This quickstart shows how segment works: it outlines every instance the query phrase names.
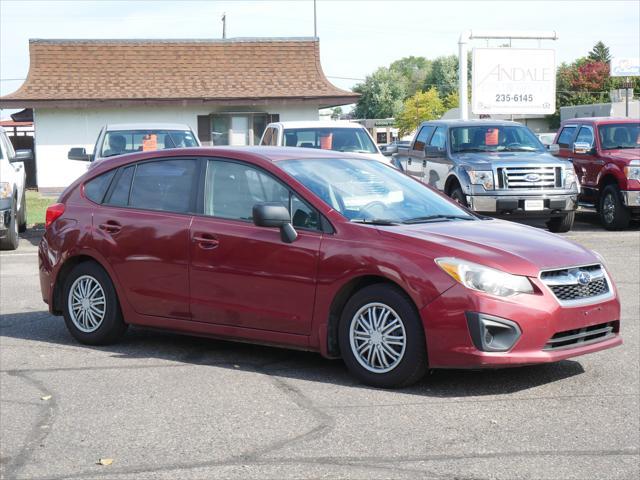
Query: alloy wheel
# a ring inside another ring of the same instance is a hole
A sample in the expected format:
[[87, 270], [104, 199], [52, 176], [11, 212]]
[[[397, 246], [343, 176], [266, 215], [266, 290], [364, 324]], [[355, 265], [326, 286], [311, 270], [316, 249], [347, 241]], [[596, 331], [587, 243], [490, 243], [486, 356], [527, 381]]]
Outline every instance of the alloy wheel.
[[93, 277], [89, 275], [82, 275], [74, 281], [69, 291], [68, 300], [68, 307], [69, 315], [74, 325], [81, 331], [85, 333], [90, 333], [96, 331], [100, 326], [104, 319], [106, 311], [106, 297], [103, 289], [100, 283]]
[[615, 218], [615, 213], [616, 207], [614, 199], [611, 193], [609, 193], [604, 197], [603, 204], [603, 216], [606, 223], [609, 224], [613, 223]]

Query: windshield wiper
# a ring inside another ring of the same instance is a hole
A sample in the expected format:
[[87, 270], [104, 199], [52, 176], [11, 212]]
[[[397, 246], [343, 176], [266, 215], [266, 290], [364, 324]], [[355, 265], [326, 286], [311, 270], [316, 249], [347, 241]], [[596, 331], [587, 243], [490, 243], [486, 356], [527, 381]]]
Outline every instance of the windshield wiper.
[[531, 152], [537, 151], [539, 150], [534, 147], [506, 147], [497, 151], [501, 151], [512, 152], [520, 151], [524, 151]]
[[483, 149], [481, 148], [462, 148], [464, 149], [456, 150], [452, 153], [476, 152], [489, 152], [494, 150]]
[[474, 220], [475, 217], [470, 216], [456, 215], [450, 215], [438, 214], [427, 216], [417, 217], [403, 221], [402, 224], [408, 224], [425, 223], [433, 221], [458, 220]]
[[355, 219], [349, 220], [353, 223], [357, 223], [377, 225], [387, 225], [385, 226], [394, 225], [398, 225], [399, 223], [395, 221], [388, 219], [383, 219], [376, 218], [372, 219]]

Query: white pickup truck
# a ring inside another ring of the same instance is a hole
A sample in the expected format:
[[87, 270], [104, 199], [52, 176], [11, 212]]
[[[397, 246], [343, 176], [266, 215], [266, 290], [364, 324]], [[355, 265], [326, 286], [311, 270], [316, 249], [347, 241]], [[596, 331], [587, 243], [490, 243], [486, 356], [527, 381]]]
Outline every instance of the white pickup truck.
[[19, 239], [18, 233], [25, 231], [27, 226], [26, 217], [25, 184], [26, 174], [23, 161], [34, 158], [31, 150], [21, 150], [15, 151], [4, 129], [0, 126], [0, 250], [14, 250], [18, 247]]

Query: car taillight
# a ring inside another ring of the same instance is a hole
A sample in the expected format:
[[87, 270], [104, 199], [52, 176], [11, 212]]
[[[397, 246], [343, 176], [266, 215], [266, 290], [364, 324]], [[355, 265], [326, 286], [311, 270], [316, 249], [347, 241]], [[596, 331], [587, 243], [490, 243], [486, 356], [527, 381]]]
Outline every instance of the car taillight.
[[45, 228], [47, 228], [58, 218], [64, 213], [65, 209], [65, 205], [62, 203], [56, 203], [49, 206], [46, 211], [45, 224]]

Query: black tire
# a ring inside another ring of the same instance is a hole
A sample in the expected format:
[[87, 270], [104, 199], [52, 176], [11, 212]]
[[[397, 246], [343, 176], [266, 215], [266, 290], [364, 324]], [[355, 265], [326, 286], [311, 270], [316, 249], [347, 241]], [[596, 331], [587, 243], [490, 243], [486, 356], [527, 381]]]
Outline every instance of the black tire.
[[606, 230], [620, 230], [628, 228], [631, 218], [630, 210], [623, 204], [621, 194], [618, 186], [614, 184], [610, 184], [605, 187], [600, 197], [599, 206], [599, 212], [601, 221]]
[[465, 207], [468, 207], [467, 200], [466, 202], [466, 197], [460, 186], [457, 186], [451, 191], [449, 196], [454, 200], [461, 205]]
[[[64, 284], [63, 311], [66, 326], [73, 337], [81, 343], [91, 345], [106, 345], [117, 342], [124, 334], [128, 326], [124, 321], [115, 289], [108, 275], [101, 266], [94, 262], [88, 261], [79, 264], [73, 268], [65, 280]], [[90, 277], [98, 283], [104, 292], [105, 302], [104, 314], [99, 325], [94, 331], [88, 332], [82, 331], [74, 322], [69, 307], [69, 298], [72, 286], [81, 277]]]
[[24, 233], [27, 229], [27, 212], [26, 195], [24, 189], [23, 192], [21, 202], [21, 207], [18, 214], [18, 229], [19, 233]]
[[575, 219], [575, 211], [571, 211], [565, 215], [551, 218], [546, 224], [549, 230], [554, 233], [564, 233], [570, 231], [574, 223]]
[[0, 250], [16, 250], [19, 245], [19, 241], [16, 206], [16, 202], [14, 200], [12, 207], [10, 224], [8, 226], [5, 237], [0, 240]]
[[[342, 357], [348, 369], [359, 381], [372, 386], [384, 388], [395, 388], [408, 386], [420, 380], [428, 369], [425, 335], [424, 328], [414, 305], [407, 295], [398, 288], [385, 284], [375, 284], [364, 288], [353, 295], [344, 308], [341, 316], [339, 328], [339, 343]], [[356, 357], [357, 353], [353, 351], [350, 338], [350, 330], [352, 322], [356, 322], [356, 314], [363, 308], [373, 303], [382, 304], [391, 308], [397, 315], [404, 327], [405, 337], [405, 345], [404, 354], [399, 357], [397, 365], [387, 372], [377, 373], [364, 367]]]

